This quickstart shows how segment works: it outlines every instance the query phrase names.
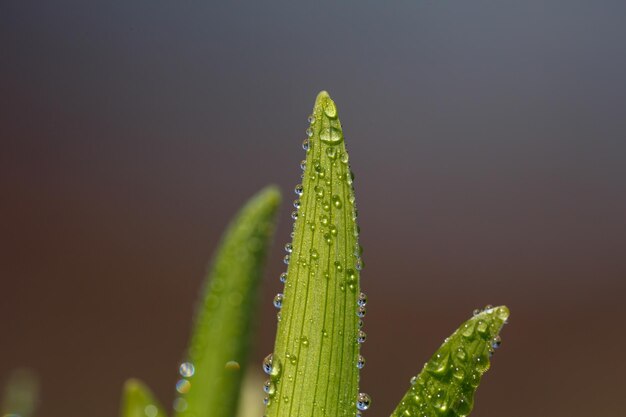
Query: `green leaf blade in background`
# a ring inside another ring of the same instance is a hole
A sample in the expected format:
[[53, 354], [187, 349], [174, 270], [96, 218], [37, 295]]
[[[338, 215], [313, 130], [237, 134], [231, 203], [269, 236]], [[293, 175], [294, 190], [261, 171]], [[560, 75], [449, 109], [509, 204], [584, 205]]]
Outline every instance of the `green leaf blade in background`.
[[[275, 305], [281, 308], [274, 351], [264, 365], [270, 377], [266, 385], [267, 417], [355, 416], [359, 377], [359, 344], [356, 339], [365, 339], [365, 333], [360, 329], [361, 321], [357, 314], [360, 291], [361, 248], [358, 244], [358, 232], [351, 173], [342, 130], [335, 103], [326, 92], [320, 92], [316, 101], [303, 147], [306, 151], [306, 159], [303, 163], [303, 181], [295, 189], [298, 199], [293, 203], [297, 210], [291, 215], [295, 220], [292, 242], [286, 245], [288, 267], [284, 292], [275, 298]], [[369, 407], [369, 401], [363, 401], [363, 408]], [[360, 314], [364, 315], [364, 298]]]
[[276, 213], [280, 202], [280, 192], [274, 187], [267, 187], [251, 199], [240, 211], [224, 235], [209, 271], [196, 316], [186, 361], [180, 367], [180, 378], [176, 385], [178, 396], [174, 404], [177, 417], [232, 417], [236, 414], [242, 379], [246, 369], [253, 324], [253, 317], [256, 312], [258, 289], [267, 250], [274, 230]]
[[123, 390], [121, 410], [120, 417], [166, 417], [166, 413], [163, 408], [156, 399], [148, 387], [142, 381], [135, 379], [128, 379], [125, 384]]
[[39, 396], [39, 378], [34, 372], [28, 369], [16, 369], [11, 372], [5, 386], [2, 398], [2, 415], [9, 417], [13, 416], [24, 417], [31, 417], [34, 413], [36, 409]]
[[468, 415], [473, 407], [475, 394], [482, 376], [490, 368], [490, 356], [500, 343], [499, 333], [509, 316], [509, 311], [506, 306], [488, 307], [482, 311], [476, 311], [474, 316], [466, 322], [449, 337], [426, 364], [419, 375], [411, 379], [411, 386], [393, 413], [391, 417], [463, 417]]

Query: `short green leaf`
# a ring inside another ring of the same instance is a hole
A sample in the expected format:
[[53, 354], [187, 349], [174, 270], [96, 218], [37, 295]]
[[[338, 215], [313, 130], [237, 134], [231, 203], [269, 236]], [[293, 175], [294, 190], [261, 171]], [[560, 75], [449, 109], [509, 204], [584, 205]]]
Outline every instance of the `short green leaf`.
[[147, 386], [142, 382], [136, 379], [128, 379], [125, 384], [123, 390], [121, 412], [121, 417], [166, 417], [166, 413], [163, 409]]
[[28, 369], [16, 369], [10, 374], [6, 384], [2, 400], [2, 414], [9, 416], [14, 415], [22, 417], [29, 417], [33, 415], [37, 404], [39, 393], [39, 383], [37, 375]]
[[[360, 294], [359, 271], [362, 267], [354, 201], [353, 178], [348, 161], [341, 124], [337, 116], [337, 106], [324, 90], [317, 97], [303, 146], [306, 151], [306, 160], [302, 162], [303, 182], [295, 187], [297, 198], [292, 216], [295, 220], [292, 242], [287, 244], [285, 260], [289, 268], [281, 277], [285, 282], [284, 294], [278, 294], [273, 303], [280, 309], [274, 352], [264, 361], [264, 369], [270, 376], [265, 386], [268, 417], [355, 416], [358, 391], [359, 371], [359, 342], [365, 339], [359, 316], [365, 315], [365, 296]], [[369, 406], [369, 401], [364, 401], [363, 407]], [[358, 308], [359, 298], [363, 307]]]
[[274, 230], [275, 217], [281, 196], [275, 187], [268, 187], [260, 192], [247, 203], [232, 222], [224, 236], [209, 272], [197, 312], [186, 361], [180, 367], [181, 378], [176, 385], [179, 396], [174, 403], [177, 415], [183, 417], [232, 417], [236, 414], [242, 378], [246, 367], [260, 279], [265, 256]]
[[499, 332], [509, 316], [508, 307], [500, 306], [479, 311], [451, 335], [424, 366], [420, 374], [412, 379], [410, 388], [393, 413], [391, 417], [460, 417], [467, 416], [473, 408], [474, 396], [482, 376], [489, 369], [491, 353], [500, 345]]

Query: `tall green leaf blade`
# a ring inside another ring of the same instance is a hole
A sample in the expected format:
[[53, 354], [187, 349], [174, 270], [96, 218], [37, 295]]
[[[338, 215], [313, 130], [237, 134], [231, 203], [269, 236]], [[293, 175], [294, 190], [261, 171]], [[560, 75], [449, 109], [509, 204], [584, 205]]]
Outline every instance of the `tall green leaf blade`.
[[136, 379], [130, 379], [126, 381], [123, 390], [121, 413], [121, 417], [166, 417], [166, 413], [147, 386], [142, 382]]
[[39, 381], [37, 375], [33, 372], [27, 369], [17, 369], [12, 371], [6, 383], [2, 400], [2, 414], [8, 416], [31, 417], [35, 412], [39, 395]]
[[175, 408], [179, 417], [232, 417], [236, 414], [241, 382], [246, 368], [254, 315], [256, 311], [258, 287], [266, 254], [274, 229], [276, 214], [280, 200], [280, 192], [274, 187], [268, 187], [257, 194], [244, 206], [229, 227], [223, 238], [209, 272], [196, 317], [189, 348], [187, 361], [180, 368], [181, 378], [176, 385], [179, 396], [175, 402]]
[[482, 376], [490, 368], [490, 356], [500, 343], [499, 333], [510, 313], [506, 306], [485, 309], [467, 321], [449, 337], [426, 364], [420, 374], [411, 380], [411, 386], [393, 413], [391, 417], [460, 417], [467, 416], [473, 408], [474, 396]]
[[316, 100], [305, 142], [306, 158], [302, 165], [304, 170], [302, 183], [295, 187], [298, 198], [294, 204], [297, 209], [291, 216], [296, 219], [291, 243], [286, 245], [288, 267], [284, 295], [279, 294], [275, 300], [277, 307], [282, 304], [273, 355], [265, 359], [264, 368], [271, 376], [266, 385], [268, 394], [266, 415], [270, 417], [355, 416], [359, 376], [357, 365], [359, 354], [358, 338], [364, 339], [356, 306], [360, 295], [359, 272], [362, 265], [358, 243], [358, 232], [351, 173], [342, 130], [335, 104], [326, 92], [321, 92]]

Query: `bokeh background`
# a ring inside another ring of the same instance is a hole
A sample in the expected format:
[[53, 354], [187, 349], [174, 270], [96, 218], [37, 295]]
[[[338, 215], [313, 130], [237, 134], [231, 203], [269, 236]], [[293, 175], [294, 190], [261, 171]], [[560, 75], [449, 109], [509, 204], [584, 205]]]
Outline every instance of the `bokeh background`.
[[42, 379], [41, 417], [109, 417], [117, 414], [122, 382], [131, 375], [146, 380], [165, 404], [172, 404], [177, 366], [184, 352], [197, 293], [209, 258], [228, 219], [251, 194], [268, 183], [279, 184], [286, 197], [262, 289], [254, 367], [272, 348], [276, 322], [271, 300], [280, 287], [282, 247], [291, 228], [290, 207], [299, 171], [306, 120], [318, 90], [327, 89], [338, 103], [354, 170], [365, 263], [361, 284], [369, 296], [362, 389], [375, 400], [367, 416], [388, 416], [415, 373], [446, 336], [478, 306], [507, 303], [513, 314], [503, 333], [503, 343], [478, 393], [474, 416], [623, 416], [626, 335], [626, 3], [619, 1], [346, 1], [333, 3], [170, 1], [89, 2], [64, 0], [44, 2], [0, 1], [0, 381], [15, 367], [32, 367]]

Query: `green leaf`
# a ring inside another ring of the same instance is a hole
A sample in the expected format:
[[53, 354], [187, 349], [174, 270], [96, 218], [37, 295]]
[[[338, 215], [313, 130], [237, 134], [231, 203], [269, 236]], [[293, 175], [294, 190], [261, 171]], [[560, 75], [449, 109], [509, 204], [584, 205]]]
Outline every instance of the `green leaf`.
[[236, 413], [242, 378], [246, 368], [254, 314], [256, 309], [259, 282], [262, 277], [262, 269], [269, 242], [273, 234], [275, 217], [280, 200], [280, 194], [275, 187], [268, 187], [257, 194], [245, 205], [231, 224], [224, 236], [209, 272], [197, 312], [186, 362], [180, 366], [181, 377], [176, 386], [180, 395], [174, 403], [178, 416], [189, 417], [233, 417]]
[[39, 383], [37, 375], [27, 369], [16, 369], [10, 374], [6, 384], [2, 400], [2, 415], [11, 416], [29, 417], [33, 415], [36, 408], [39, 392]]
[[265, 414], [270, 417], [353, 416], [358, 392], [359, 371], [357, 365], [359, 354], [358, 338], [365, 339], [365, 334], [360, 329], [360, 320], [357, 314], [357, 302], [360, 296], [359, 271], [362, 266], [361, 249], [357, 242], [358, 232], [351, 173], [342, 130], [335, 103], [324, 90], [317, 97], [303, 146], [306, 151], [303, 180], [295, 189], [298, 198], [294, 204], [297, 209], [291, 216], [296, 219], [291, 243], [286, 245], [288, 267], [284, 295], [279, 294], [275, 300], [277, 306], [282, 304], [273, 354], [264, 361], [265, 371], [271, 375], [266, 386], [268, 406]]
[[124, 385], [123, 391], [121, 411], [121, 417], [165, 417], [166, 413], [163, 409], [147, 386], [137, 379], [128, 379]]
[[423, 370], [418, 376], [411, 379], [411, 386], [391, 417], [460, 417], [468, 415], [473, 408], [474, 396], [482, 376], [490, 368], [490, 356], [500, 343], [499, 332], [509, 316], [508, 307], [501, 306], [478, 312], [451, 335], [424, 366]]

